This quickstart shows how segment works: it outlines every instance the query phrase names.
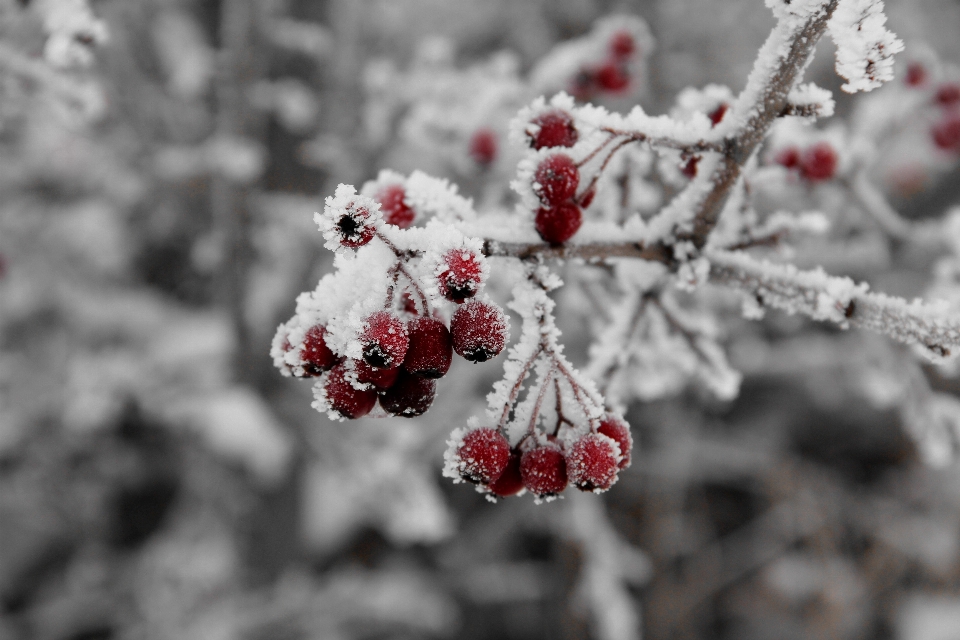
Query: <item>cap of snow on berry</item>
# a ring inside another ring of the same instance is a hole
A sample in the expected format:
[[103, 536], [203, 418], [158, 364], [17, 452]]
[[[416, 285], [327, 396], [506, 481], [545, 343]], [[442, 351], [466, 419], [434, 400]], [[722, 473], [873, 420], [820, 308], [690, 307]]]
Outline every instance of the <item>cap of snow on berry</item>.
[[340, 184], [337, 188], [334, 196], [326, 198], [323, 212], [315, 214], [314, 219], [319, 226], [326, 240], [325, 247], [333, 251], [346, 247], [357, 248], [369, 243], [382, 223], [381, 205], [371, 198], [357, 194], [354, 187], [350, 185]]

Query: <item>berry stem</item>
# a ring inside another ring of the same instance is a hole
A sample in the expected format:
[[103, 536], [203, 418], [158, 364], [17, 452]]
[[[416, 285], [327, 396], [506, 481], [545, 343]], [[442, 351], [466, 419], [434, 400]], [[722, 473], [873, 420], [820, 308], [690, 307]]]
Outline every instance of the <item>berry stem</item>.
[[[386, 237], [378, 231], [375, 236], [386, 244], [394, 253], [397, 258], [394, 269], [405, 277], [410, 284], [419, 299], [420, 305], [419, 311], [421, 315], [426, 316], [430, 313], [429, 303], [425, 294], [419, 285], [417, 280], [406, 268], [403, 261], [410, 256], [410, 253], [402, 251]], [[391, 292], [388, 304], [392, 304], [392, 292]]]
[[629, 144], [633, 141], [628, 139], [620, 142], [613, 148], [604, 160], [601, 166], [583, 191], [578, 200], [577, 198], [578, 203], [593, 189], [605, 169], [617, 151], [628, 144]]
[[556, 366], [555, 364], [550, 367], [541, 383], [535, 404], [531, 413], [531, 417], [529, 422], [527, 431], [528, 435], [533, 435], [536, 431], [536, 426], [542, 407], [546, 392], [555, 374]]
[[498, 423], [498, 430], [503, 431], [507, 422], [511, 409], [515, 404], [521, 390], [524, 381], [534, 363], [544, 349], [542, 343], [533, 352], [522, 368], [513, 386]]
[[557, 420], [555, 428], [552, 435], [557, 436], [562, 425], [566, 424], [572, 427], [574, 426], [572, 422], [564, 416], [562, 409], [562, 395], [558, 378], [554, 378], [553, 383], [555, 389], [556, 399], [556, 406]]
[[610, 131], [611, 135], [606, 140], [579, 162], [575, 165], [578, 169], [590, 161], [605, 148], [615, 139], [618, 137], [618, 134]]
[[723, 142], [701, 140], [695, 143], [684, 143], [670, 138], [652, 137], [639, 131], [628, 131], [607, 127], [601, 127], [602, 131], [609, 133], [616, 137], [625, 137], [629, 139], [625, 142], [645, 142], [652, 146], [657, 147], [676, 149], [685, 154], [692, 155], [708, 151], [725, 153], [725, 146]]

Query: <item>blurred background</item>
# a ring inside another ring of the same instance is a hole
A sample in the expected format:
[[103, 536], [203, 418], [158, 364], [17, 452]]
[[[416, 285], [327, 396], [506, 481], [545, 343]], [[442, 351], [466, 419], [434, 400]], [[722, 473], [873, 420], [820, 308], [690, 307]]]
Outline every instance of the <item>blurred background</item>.
[[[919, 374], [950, 398], [960, 385], [934, 370], [898, 369], [899, 352], [878, 336], [839, 331], [776, 314], [730, 336], [731, 363], [745, 374], [739, 399], [718, 403], [692, 387], [628, 407], [637, 448], [633, 465], [605, 496], [577, 495], [536, 507], [528, 497], [491, 504], [480, 494], [439, 477], [447, 435], [481, 409], [502, 365], [455, 362], [432, 410], [421, 418], [333, 423], [310, 408], [310, 385], [279, 376], [268, 356], [273, 331], [333, 262], [311, 217], [340, 181], [359, 185], [383, 168], [420, 169], [454, 180], [482, 209], [510, 202], [507, 185], [516, 165], [505, 136], [508, 119], [549, 85], [536, 66], [560, 42], [584, 36], [603, 15], [629, 14], [645, 18], [657, 45], [644, 59], [644, 83], [628, 96], [589, 96], [612, 108], [667, 113], [680, 89], [715, 82], [739, 92], [774, 19], [760, 0], [95, 0], [0, 0], [0, 640], [218, 639], [465, 639], [872, 638], [958, 640], [960, 633], [960, 466], [925, 464], [898, 408], [884, 405], [885, 383]], [[955, 0], [889, 0], [890, 25], [912, 51], [931, 51], [947, 62], [960, 61], [960, 4]], [[954, 162], [925, 177], [891, 182], [890, 199], [908, 217], [939, 216], [960, 197], [960, 176]], [[832, 44], [824, 42], [807, 76], [835, 92], [841, 118], [853, 108], [832, 71]], [[582, 311], [558, 316], [572, 360], [585, 363], [590, 324]], [[560, 303], [578, 309], [577, 296], [560, 291]]]

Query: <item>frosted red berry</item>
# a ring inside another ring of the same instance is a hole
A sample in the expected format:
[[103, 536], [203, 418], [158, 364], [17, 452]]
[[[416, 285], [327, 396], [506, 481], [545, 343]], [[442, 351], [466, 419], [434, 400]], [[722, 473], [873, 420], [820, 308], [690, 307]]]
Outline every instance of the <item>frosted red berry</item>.
[[602, 419], [597, 431], [617, 442], [620, 448], [620, 452], [622, 457], [619, 464], [619, 468], [623, 469], [630, 465], [632, 452], [633, 442], [629, 426], [627, 422], [620, 417], [611, 413], [607, 413]]
[[481, 128], [474, 132], [470, 139], [468, 152], [470, 156], [476, 163], [482, 167], [486, 167], [493, 163], [497, 157], [499, 144], [497, 134], [492, 130], [488, 128]]
[[395, 315], [386, 311], [379, 311], [372, 314], [366, 319], [364, 328], [360, 335], [360, 340], [362, 347], [364, 360], [373, 367], [382, 368], [391, 368], [397, 366], [403, 362], [409, 345], [409, 339], [405, 324]]
[[554, 445], [545, 445], [526, 451], [521, 458], [520, 468], [522, 480], [524, 487], [538, 497], [547, 497], [559, 494], [566, 488], [568, 481], [565, 457], [558, 447]]
[[709, 113], [708, 116], [711, 121], [712, 125], [715, 126], [720, 123], [727, 112], [730, 106], [724, 102], [719, 104], [716, 108]]
[[945, 83], [938, 86], [935, 96], [936, 102], [942, 106], [949, 107], [960, 104], [960, 84], [954, 83]]
[[330, 409], [345, 418], [354, 419], [362, 417], [368, 414], [376, 404], [377, 392], [371, 388], [359, 389], [354, 386], [347, 363], [340, 363], [329, 371], [323, 381], [323, 393], [326, 403]]
[[457, 469], [462, 478], [472, 483], [488, 485], [499, 478], [507, 466], [510, 455], [510, 449], [509, 444], [503, 435], [496, 429], [489, 427], [483, 427], [469, 432], [463, 437], [463, 441], [457, 451]]
[[580, 207], [572, 202], [565, 202], [552, 207], [546, 207], [539, 209], [535, 217], [535, 228], [542, 239], [550, 244], [561, 245], [575, 235], [582, 223], [582, 212]]
[[596, 195], [596, 185], [592, 186], [582, 194], [577, 201], [581, 208], [584, 209], [588, 208], [593, 201]]
[[636, 51], [636, 44], [633, 35], [629, 32], [625, 30], [616, 31], [611, 37], [609, 46], [610, 52], [615, 58], [622, 59], [630, 57]]
[[565, 111], [557, 109], [541, 113], [531, 122], [536, 128], [536, 133], [528, 132], [531, 147], [538, 150], [542, 148], [557, 147], [572, 147], [578, 140], [579, 134], [572, 117]]
[[620, 63], [611, 61], [604, 64], [596, 71], [596, 83], [602, 89], [609, 92], [616, 93], [623, 91], [629, 86], [630, 78], [624, 66]]
[[928, 75], [925, 67], [921, 64], [917, 62], [910, 62], [907, 67], [905, 79], [905, 83], [909, 86], [913, 87], [917, 87], [925, 83]]
[[505, 314], [500, 307], [494, 304], [474, 299], [467, 302], [457, 308], [451, 319], [451, 335], [454, 349], [457, 354], [472, 362], [483, 362], [496, 356], [504, 349], [508, 336], [508, 327]]
[[437, 277], [440, 288], [440, 292], [445, 298], [458, 304], [476, 295], [483, 283], [484, 258], [475, 251], [468, 249], [455, 249], [449, 251], [443, 256], [441, 274]]
[[799, 165], [802, 177], [812, 181], [819, 181], [831, 179], [835, 174], [839, 158], [832, 145], [826, 142], [818, 142], [805, 149], [799, 157]]
[[698, 165], [700, 160], [700, 156], [692, 156], [686, 160], [686, 161], [681, 167], [681, 172], [686, 178], [691, 179], [696, 177], [698, 170]]
[[416, 211], [405, 203], [405, 190], [403, 186], [398, 184], [384, 186], [377, 194], [375, 198], [381, 205], [381, 211], [385, 222], [396, 226], [402, 229], [406, 229], [412, 225], [416, 216]]
[[417, 317], [410, 321], [407, 326], [409, 338], [409, 345], [403, 367], [407, 372], [427, 378], [439, 378], [446, 374], [449, 369], [452, 358], [452, 342], [450, 333], [444, 323], [433, 317]]
[[784, 148], [777, 152], [774, 159], [775, 162], [789, 169], [798, 166], [800, 161], [800, 149], [794, 146], [790, 146]]
[[347, 206], [346, 210], [335, 223], [335, 227], [339, 243], [344, 246], [352, 248], [357, 248], [369, 243], [376, 233], [376, 218], [367, 206], [354, 202]]
[[329, 348], [326, 342], [326, 328], [321, 325], [316, 325], [307, 331], [300, 353], [300, 357], [303, 362], [304, 373], [308, 376], [317, 376], [336, 365], [339, 360], [338, 356]]
[[540, 162], [534, 174], [534, 188], [543, 202], [548, 205], [556, 205], [568, 201], [574, 197], [579, 181], [579, 171], [571, 157], [562, 153], [557, 153], [547, 157]]
[[511, 450], [508, 461], [503, 471], [496, 480], [488, 484], [488, 488], [492, 494], [498, 497], [507, 497], [515, 495], [521, 492], [524, 488], [522, 476], [520, 471], [522, 454], [519, 451]]
[[584, 436], [573, 443], [566, 455], [566, 467], [570, 483], [583, 491], [608, 490], [617, 479], [619, 457], [616, 450], [616, 442], [604, 435], [592, 433]]
[[404, 417], [414, 417], [419, 416], [426, 412], [433, 403], [436, 393], [436, 381], [411, 374], [401, 369], [394, 385], [380, 395], [380, 403], [382, 408], [392, 415]]
[[373, 367], [362, 360], [353, 360], [351, 362], [356, 380], [360, 383], [372, 385], [376, 390], [383, 391], [389, 388], [395, 383], [400, 371], [400, 367], [395, 367], [386, 369]]
[[934, 142], [937, 147], [944, 150], [960, 152], [960, 113], [951, 113], [946, 115], [932, 127], [931, 134]]

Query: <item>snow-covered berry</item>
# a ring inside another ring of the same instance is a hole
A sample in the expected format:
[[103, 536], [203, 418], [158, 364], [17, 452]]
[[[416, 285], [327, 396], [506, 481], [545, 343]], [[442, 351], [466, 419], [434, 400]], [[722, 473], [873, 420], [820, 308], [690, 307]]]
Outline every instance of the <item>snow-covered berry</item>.
[[797, 167], [800, 161], [800, 151], [798, 147], [794, 146], [789, 146], [778, 151], [774, 157], [774, 162], [790, 169]]
[[834, 178], [839, 159], [836, 151], [830, 143], [821, 141], [814, 144], [804, 150], [799, 159], [799, 165], [802, 177], [812, 181], [820, 181]]
[[403, 186], [399, 184], [390, 184], [378, 191], [375, 198], [380, 204], [384, 222], [394, 225], [402, 229], [406, 229], [412, 225], [416, 217], [416, 211], [405, 203], [406, 192]]
[[475, 131], [470, 138], [468, 151], [470, 156], [476, 163], [482, 167], [486, 167], [493, 163], [497, 157], [499, 144], [497, 134], [492, 130], [488, 128], [482, 128]]
[[566, 488], [568, 481], [565, 457], [559, 448], [552, 444], [537, 447], [527, 451], [522, 456], [520, 466], [522, 481], [525, 488], [535, 495], [542, 498], [556, 495], [560, 493]]
[[405, 324], [395, 315], [387, 311], [379, 311], [369, 315], [364, 324], [364, 328], [360, 335], [360, 340], [362, 347], [364, 360], [373, 367], [382, 368], [392, 368], [402, 363], [405, 357], [409, 344], [409, 338]]
[[608, 490], [616, 480], [620, 456], [617, 443], [612, 439], [604, 435], [596, 433], [591, 433], [582, 437], [573, 443], [566, 455], [566, 468], [570, 483], [583, 491]]
[[714, 109], [708, 114], [709, 119], [710, 119], [713, 126], [715, 126], [720, 123], [727, 112], [729, 108], [729, 106], [726, 102], [722, 102]]
[[625, 90], [629, 86], [630, 78], [624, 66], [618, 62], [614, 61], [609, 61], [601, 66], [596, 73], [596, 82], [599, 87], [604, 90], [613, 93], [618, 93]]
[[358, 248], [370, 242], [382, 221], [379, 204], [371, 198], [357, 194], [353, 186], [341, 184], [337, 188], [335, 196], [326, 198], [323, 214], [317, 214], [315, 219], [319, 224], [326, 240], [326, 247], [334, 251], [340, 247]]
[[337, 365], [327, 372], [322, 382], [323, 386], [323, 397], [329, 409], [344, 418], [354, 419], [362, 417], [368, 414], [376, 404], [377, 392], [371, 388], [356, 388], [363, 385], [356, 384], [347, 363], [345, 362]]
[[620, 417], [615, 414], [607, 412], [603, 417], [597, 431], [602, 434], [616, 441], [619, 446], [621, 455], [621, 459], [619, 463], [619, 468], [626, 468], [630, 465], [633, 443], [632, 437], [628, 423]]
[[633, 35], [628, 31], [624, 30], [620, 30], [613, 33], [610, 39], [609, 44], [610, 53], [614, 58], [623, 59], [632, 56], [636, 49], [636, 44]]
[[444, 254], [440, 267], [441, 271], [437, 278], [441, 294], [447, 299], [458, 304], [476, 295], [483, 283], [485, 275], [485, 264], [483, 256], [473, 250], [462, 248], [460, 249], [453, 249]]
[[357, 382], [371, 385], [379, 391], [384, 391], [392, 386], [395, 382], [399, 374], [400, 370], [399, 366], [391, 368], [379, 368], [373, 367], [362, 360], [353, 360], [351, 363]]
[[507, 319], [502, 309], [495, 304], [474, 299], [458, 307], [451, 319], [451, 335], [454, 349], [457, 354], [472, 362], [483, 362], [497, 356], [503, 349], [508, 338], [508, 326]]
[[935, 95], [935, 99], [938, 104], [945, 107], [951, 107], [960, 103], [960, 84], [954, 83], [944, 83], [938, 87]]
[[303, 363], [303, 368], [305, 376], [318, 376], [323, 372], [328, 370], [338, 363], [340, 359], [327, 345], [325, 338], [327, 332], [324, 326], [317, 325], [307, 330], [300, 353], [300, 358]]
[[554, 109], [541, 114], [532, 121], [532, 126], [527, 131], [531, 147], [538, 150], [542, 148], [557, 147], [573, 147], [579, 137], [578, 131], [571, 116], [565, 111], [558, 109]]
[[407, 417], [414, 417], [419, 416], [426, 412], [433, 403], [436, 393], [436, 381], [411, 374], [401, 369], [395, 383], [380, 396], [380, 403], [382, 408], [392, 415]]
[[905, 82], [908, 86], [915, 87], [923, 85], [926, 81], [928, 74], [925, 66], [917, 62], [912, 62], [908, 64], [905, 77]]
[[470, 431], [465, 434], [456, 454], [457, 470], [462, 478], [472, 483], [488, 485], [499, 478], [507, 466], [510, 456], [510, 446], [506, 439], [497, 429], [489, 427], [484, 427]]
[[696, 177], [698, 171], [698, 167], [701, 157], [697, 155], [688, 158], [685, 163], [681, 167], [681, 173], [687, 178], [691, 180]]
[[439, 378], [446, 374], [449, 369], [452, 358], [452, 342], [450, 333], [444, 323], [433, 317], [420, 316], [413, 319], [407, 325], [409, 344], [403, 366], [407, 372], [427, 378]]
[[572, 202], [565, 202], [552, 207], [540, 208], [535, 217], [535, 227], [539, 235], [544, 241], [554, 245], [562, 244], [571, 238], [579, 229], [582, 223], [582, 212], [580, 207]]
[[543, 202], [548, 206], [555, 205], [568, 201], [574, 197], [579, 181], [579, 171], [571, 157], [562, 153], [557, 153], [549, 156], [540, 162], [534, 174], [535, 183], [534, 188]]
[[936, 146], [941, 149], [949, 151], [960, 151], [960, 113], [955, 112], [944, 115], [938, 122], [934, 124], [931, 130], [931, 135]]
[[487, 487], [492, 494], [498, 497], [507, 497], [515, 495], [521, 492], [524, 488], [521, 472], [521, 464], [522, 454], [516, 450], [511, 450], [507, 463], [499, 477], [494, 481], [488, 484]]

